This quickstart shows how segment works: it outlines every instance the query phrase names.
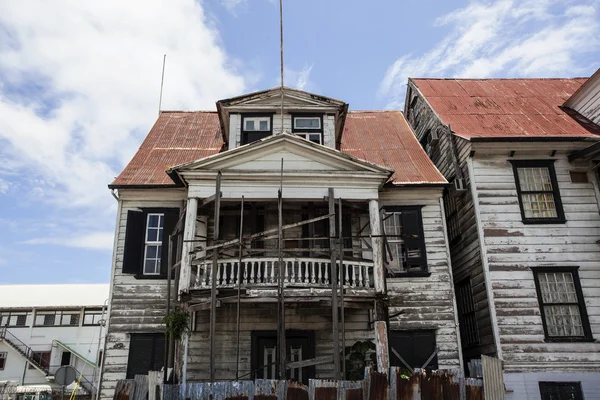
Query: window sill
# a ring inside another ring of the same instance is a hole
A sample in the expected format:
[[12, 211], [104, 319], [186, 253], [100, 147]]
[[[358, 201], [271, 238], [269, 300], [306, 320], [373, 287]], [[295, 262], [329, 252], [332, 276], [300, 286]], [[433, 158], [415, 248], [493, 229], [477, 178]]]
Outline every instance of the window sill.
[[167, 279], [167, 275], [162, 274], [160, 275], [150, 275], [136, 274], [132, 276], [136, 279], [143, 280], [165, 280]]
[[424, 272], [417, 272], [397, 273], [392, 275], [388, 275], [388, 278], [396, 278], [417, 277], [430, 277], [432, 273], [423, 271]]
[[593, 338], [589, 338], [585, 337], [586, 338], [578, 337], [556, 337], [548, 338], [548, 337], [544, 339], [544, 342], [551, 343], [559, 343], [580, 342], [595, 342], [597, 341]]
[[566, 223], [566, 219], [523, 219], [522, 222], [524, 224], [562, 224]]

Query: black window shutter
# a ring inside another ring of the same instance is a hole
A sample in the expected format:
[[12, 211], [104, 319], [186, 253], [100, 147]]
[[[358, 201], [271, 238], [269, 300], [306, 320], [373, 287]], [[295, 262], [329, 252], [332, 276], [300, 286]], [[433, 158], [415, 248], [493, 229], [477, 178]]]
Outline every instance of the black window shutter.
[[153, 361], [152, 370], [159, 371], [164, 365], [164, 361], [165, 341], [164, 334], [154, 334], [154, 348]]
[[[161, 274], [165, 276], [167, 275], [168, 263], [168, 257], [169, 235], [172, 233], [179, 218], [179, 209], [165, 209], [164, 212], [163, 235], [162, 243], [161, 264]], [[171, 258], [175, 259], [175, 254], [173, 253]]]
[[421, 209], [406, 209], [401, 212], [404, 245], [404, 251], [406, 252], [407, 270], [416, 269], [427, 271], [425, 242], [424, 239], [421, 213]]
[[141, 274], [142, 270], [143, 255], [145, 238], [146, 213], [139, 211], [129, 210], [127, 216], [123, 262], [122, 272], [132, 274]]

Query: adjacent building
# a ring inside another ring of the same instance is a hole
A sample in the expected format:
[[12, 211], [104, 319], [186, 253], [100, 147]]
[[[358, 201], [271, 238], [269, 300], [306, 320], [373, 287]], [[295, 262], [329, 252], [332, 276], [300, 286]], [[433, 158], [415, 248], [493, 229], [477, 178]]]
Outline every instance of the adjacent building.
[[53, 379], [58, 367], [70, 365], [82, 376], [80, 388], [82, 393], [94, 394], [99, 372], [103, 342], [103, 320], [109, 293], [109, 286], [105, 284], [67, 284], [51, 285], [42, 284], [38, 285], [0, 285], [0, 370], [1, 394], [8, 398], [19, 393], [33, 393], [46, 390], [60, 390], [61, 386]]
[[452, 185], [445, 193], [444, 200], [463, 350], [465, 361], [492, 354], [503, 360], [507, 399], [549, 399], [562, 398], [587, 399], [600, 393], [600, 306], [600, 195], [597, 168], [600, 155], [600, 77], [598, 72], [588, 79], [409, 79], [405, 107], [405, 115], [417, 138], [437, 167]]
[[[166, 360], [179, 382], [285, 377], [305, 383], [310, 378], [334, 378], [338, 373], [336, 351], [362, 340], [376, 343], [379, 369], [390, 366], [461, 369], [460, 340], [442, 196], [448, 183], [421, 147], [400, 111], [350, 111], [343, 101], [289, 88], [275, 88], [217, 102], [217, 111], [163, 111], [130, 163], [109, 187], [119, 199], [108, 325], [101, 390], [101, 398], [111, 398], [118, 381], [163, 368]], [[165, 339], [164, 318], [167, 308], [181, 310], [190, 316], [191, 333], [173, 343]]]

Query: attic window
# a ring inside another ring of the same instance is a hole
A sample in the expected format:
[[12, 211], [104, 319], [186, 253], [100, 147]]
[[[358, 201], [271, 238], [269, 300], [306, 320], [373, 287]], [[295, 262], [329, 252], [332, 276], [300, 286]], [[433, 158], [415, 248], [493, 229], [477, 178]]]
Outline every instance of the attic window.
[[318, 117], [294, 117], [294, 130], [321, 130], [321, 119]]
[[292, 115], [293, 119], [292, 132], [297, 135], [315, 143], [319, 144], [323, 144], [322, 136], [323, 131], [322, 116], [320, 115]]
[[244, 131], [262, 131], [260, 132], [270, 131], [270, 117], [253, 117], [251, 118], [244, 118]]

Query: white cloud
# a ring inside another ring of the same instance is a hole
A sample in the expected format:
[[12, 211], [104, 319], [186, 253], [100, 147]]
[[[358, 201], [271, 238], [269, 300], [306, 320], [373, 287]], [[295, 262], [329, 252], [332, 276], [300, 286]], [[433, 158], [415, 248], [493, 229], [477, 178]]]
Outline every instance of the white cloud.
[[[284, 82], [285, 86], [298, 89], [299, 90], [308, 90], [306, 91], [314, 90], [313, 86], [313, 82], [310, 81], [310, 75], [313, 68], [314, 64], [305, 64], [303, 68], [299, 70], [292, 69], [287, 67], [284, 68]], [[279, 86], [281, 81], [279, 75], [276, 79], [276, 83], [275, 86]]]
[[113, 249], [114, 241], [113, 243], [114, 236], [114, 232], [90, 232], [92, 233], [82, 234], [70, 237], [58, 237], [36, 238], [26, 240], [21, 242], [21, 244], [36, 245], [44, 245], [49, 244], [70, 247], [81, 248], [91, 250], [107, 250], [109, 251]]
[[597, 53], [600, 46], [600, 22], [597, 0], [582, 1], [574, 5], [572, 1], [544, 0], [499, 0], [491, 2], [472, 1], [467, 7], [456, 10], [437, 19], [435, 25], [451, 28], [449, 34], [429, 50], [420, 56], [402, 55], [388, 69], [380, 85], [379, 95], [387, 99], [387, 108], [401, 108], [404, 100], [405, 87], [408, 77], [462, 77], [481, 78], [499, 76], [522, 77], [577, 76], [589, 72], [589, 65], [580, 65], [576, 60], [578, 56]]
[[39, 0], [3, 2], [0, 14], [0, 146], [1, 168], [10, 168], [0, 181], [0, 193], [17, 190], [24, 195], [24, 204], [34, 204], [47, 210], [49, 215], [58, 212], [68, 215], [71, 232], [83, 232], [71, 241], [73, 246], [89, 248], [113, 248], [106, 232], [86, 236], [90, 220], [96, 221], [93, 232], [114, 229], [112, 216], [117, 205], [106, 187], [131, 158], [156, 118], [163, 54], [167, 54], [162, 109], [214, 109], [215, 100], [241, 94], [245, 88], [244, 78], [235, 69], [221, 46], [219, 35], [205, 15], [201, 4], [193, 0], [102, 1], [90, 2], [74, 0], [47, 1]]

